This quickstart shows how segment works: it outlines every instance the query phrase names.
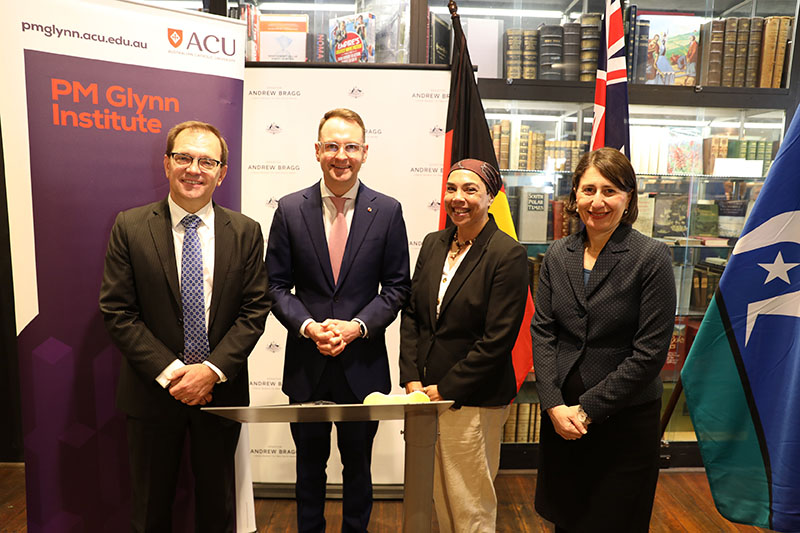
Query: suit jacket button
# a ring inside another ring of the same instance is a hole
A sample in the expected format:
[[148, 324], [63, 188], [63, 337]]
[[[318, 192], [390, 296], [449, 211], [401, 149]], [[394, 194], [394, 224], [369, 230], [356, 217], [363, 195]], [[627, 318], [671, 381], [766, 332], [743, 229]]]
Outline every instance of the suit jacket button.
[[179, 318], [178, 316], [178, 321], [182, 326], [183, 322], [183, 317], [181, 316]]
[[582, 318], [586, 316], [586, 311], [583, 309], [578, 309], [577, 312], [579, 318]]
[[333, 300], [334, 302], [338, 302], [339, 301], [339, 297], [338, 296], [334, 296]]

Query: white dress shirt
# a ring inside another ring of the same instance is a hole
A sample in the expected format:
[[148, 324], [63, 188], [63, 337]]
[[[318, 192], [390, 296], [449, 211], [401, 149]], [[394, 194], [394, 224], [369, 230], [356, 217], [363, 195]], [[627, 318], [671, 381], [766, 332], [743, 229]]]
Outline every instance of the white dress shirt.
[[457, 256], [453, 265], [449, 267], [449, 257], [451, 253], [448, 249], [445, 259], [442, 272], [442, 276], [437, 297], [436, 312], [436, 317], [438, 320], [441, 303], [449, 285], [468, 252], [471, 247], [471, 244], [462, 247], [462, 253]]

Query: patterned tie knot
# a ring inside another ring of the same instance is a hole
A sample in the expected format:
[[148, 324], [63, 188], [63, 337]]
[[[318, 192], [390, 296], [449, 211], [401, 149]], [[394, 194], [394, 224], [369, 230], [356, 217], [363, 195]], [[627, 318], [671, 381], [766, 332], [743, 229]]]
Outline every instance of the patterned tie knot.
[[181, 224], [187, 229], [196, 229], [198, 226], [201, 220], [199, 216], [192, 214], [188, 214], [181, 220]]
[[337, 211], [337, 214], [343, 213], [345, 208], [345, 203], [347, 199], [348, 198], [342, 197], [338, 197], [332, 196], [330, 197]]

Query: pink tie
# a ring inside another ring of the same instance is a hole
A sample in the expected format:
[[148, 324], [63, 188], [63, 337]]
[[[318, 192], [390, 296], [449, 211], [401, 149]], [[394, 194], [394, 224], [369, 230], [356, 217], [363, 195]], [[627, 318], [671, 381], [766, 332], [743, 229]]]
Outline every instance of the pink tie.
[[345, 249], [347, 238], [347, 227], [346, 218], [344, 212], [346, 198], [340, 198], [331, 196], [331, 199], [337, 211], [336, 216], [331, 226], [328, 242], [329, 252], [334, 281], [338, 283], [338, 278]]

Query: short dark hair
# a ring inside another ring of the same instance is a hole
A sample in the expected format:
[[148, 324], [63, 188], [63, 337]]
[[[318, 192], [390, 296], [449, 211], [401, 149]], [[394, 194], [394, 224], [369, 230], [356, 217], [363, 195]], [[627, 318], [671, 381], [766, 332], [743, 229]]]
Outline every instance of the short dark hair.
[[573, 175], [572, 184], [569, 199], [564, 208], [570, 215], [578, 217], [576, 197], [577, 189], [581, 179], [588, 168], [593, 167], [605, 178], [609, 180], [615, 187], [630, 194], [629, 204], [620, 222], [629, 225], [633, 224], [638, 217], [638, 206], [637, 183], [635, 172], [628, 158], [619, 151], [613, 148], [605, 147], [584, 154], [580, 160]]
[[176, 125], [171, 128], [168, 133], [165, 155], [169, 155], [173, 150], [176, 138], [183, 130], [194, 130], [207, 131], [215, 135], [219, 140], [221, 147], [221, 152], [220, 159], [223, 166], [227, 165], [228, 151], [228, 146], [220, 131], [214, 126], [204, 122], [191, 120], [183, 122]]
[[347, 108], [337, 108], [326, 112], [320, 122], [318, 130], [318, 140], [320, 140], [322, 127], [330, 118], [340, 118], [347, 121], [354, 122], [361, 128], [363, 141], [365, 141], [365, 126], [363, 121], [359, 114]]

